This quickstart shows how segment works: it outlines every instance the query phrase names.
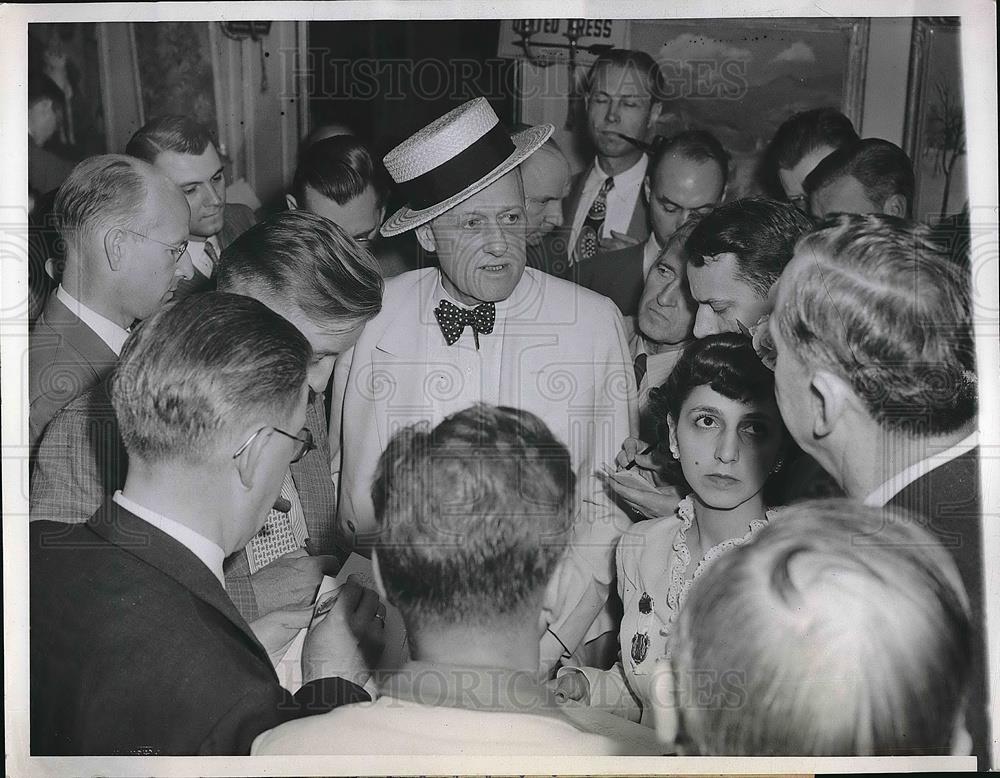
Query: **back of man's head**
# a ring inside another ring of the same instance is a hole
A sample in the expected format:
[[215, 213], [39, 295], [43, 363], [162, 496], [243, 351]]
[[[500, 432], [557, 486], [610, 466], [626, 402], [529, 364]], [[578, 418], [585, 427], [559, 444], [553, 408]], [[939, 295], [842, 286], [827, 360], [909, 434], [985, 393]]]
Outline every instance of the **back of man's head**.
[[[143, 232], [146, 200], [151, 178], [162, 178], [148, 163], [125, 155], [107, 154], [87, 158], [77, 165], [59, 188], [53, 208], [61, 235], [67, 246], [67, 255], [71, 258], [93, 239], [100, 236], [110, 228], [116, 226]], [[147, 220], [156, 219], [154, 215]]]
[[278, 213], [252, 227], [224, 249], [217, 268], [217, 283], [219, 289], [274, 302], [281, 308], [302, 313], [321, 329], [341, 330], [363, 324], [381, 310], [383, 280], [376, 260], [333, 222], [305, 211], [298, 210]]
[[824, 107], [798, 112], [782, 123], [772, 139], [768, 152], [769, 156], [779, 168], [792, 169], [808, 154], [822, 147], [827, 147], [834, 150], [856, 142], [858, 136], [850, 120], [838, 110], [828, 107]]
[[[789, 507], [749, 543], [720, 557], [693, 587], [681, 615], [672, 645], [673, 678], [664, 678], [659, 669], [654, 687], [657, 703], [678, 705], [676, 725], [669, 709], [656, 711], [663, 737], [673, 725], [684, 749], [703, 755], [855, 755], [862, 756], [950, 754], [970, 678], [972, 635], [968, 600], [952, 556], [914, 519], [845, 500], [805, 502]], [[673, 680], [673, 700], [666, 700], [668, 680]]]
[[725, 150], [721, 143], [711, 132], [704, 130], [685, 130], [665, 139], [657, 148], [649, 163], [648, 174], [652, 180], [659, 164], [666, 156], [675, 155], [699, 164], [711, 161], [717, 165], [721, 173], [723, 191], [728, 180], [730, 170], [730, 156]]
[[696, 267], [704, 266], [705, 258], [730, 253], [735, 255], [740, 277], [763, 299], [792, 257], [796, 241], [813, 227], [812, 219], [793, 206], [764, 198], [757, 197], [737, 200], [719, 207], [701, 219], [692, 231], [685, 245], [690, 263]]
[[300, 208], [306, 208], [307, 189], [340, 205], [344, 205], [363, 194], [369, 186], [373, 187], [381, 203], [386, 196], [387, 184], [384, 171], [365, 145], [355, 137], [348, 135], [337, 135], [316, 141], [303, 150], [294, 176], [291, 192]]
[[976, 416], [977, 398], [969, 280], [934, 240], [931, 229], [918, 223], [883, 215], [843, 215], [827, 220], [796, 247], [794, 270], [781, 279], [781, 305], [774, 313], [781, 336], [797, 359], [814, 368], [829, 370], [847, 381], [883, 430], [915, 436], [952, 434], [961, 430]]
[[852, 178], [858, 181], [866, 198], [879, 212], [908, 217], [911, 211], [915, 185], [913, 166], [911, 161], [902, 149], [888, 141], [876, 138], [867, 138], [852, 144], [841, 147], [823, 159], [803, 181], [804, 194], [811, 198], [846, 178]]
[[182, 462], [188, 468], [230, 457], [243, 441], [236, 438], [258, 419], [263, 426], [291, 412], [301, 399], [311, 352], [308, 342], [291, 323], [250, 297], [218, 292], [193, 295], [164, 308], [138, 326], [126, 342], [111, 382], [111, 394], [123, 441], [130, 458], [151, 465]]
[[200, 155], [214, 142], [209, 130], [191, 117], [182, 115], [167, 115], [151, 119], [133, 135], [126, 145], [125, 153], [153, 164], [162, 152], [171, 151], [179, 154]]
[[396, 434], [381, 458], [371, 492], [380, 529], [375, 545], [381, 576], [389, 600], [400, 609], [411, 633], [446, 627], [479, 627], [488, 629], [523, 614], [528, 606], [538, 613], [541, 597], [567, 542], [574, 504], [575, 480], [569, 453], [537, 416], [520, 409], [478, 405], [450, 416], [431, 431], [427, 425], [414, 425]]

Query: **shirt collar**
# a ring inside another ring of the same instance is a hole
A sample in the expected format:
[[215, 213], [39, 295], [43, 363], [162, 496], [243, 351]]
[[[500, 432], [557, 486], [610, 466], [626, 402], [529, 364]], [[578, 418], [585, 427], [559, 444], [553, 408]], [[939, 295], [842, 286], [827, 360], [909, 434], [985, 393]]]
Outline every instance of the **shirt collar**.
[[60, 283], [56, 291], [56, 298], [101, 338], [116, 355], [120, 355], [122, 348], [129, 335], [128, 331], [90, 308], [69, 294]]
[[205, 564], [225, 589], [225, 579], [223, 569], [225, 554], [222, 548], [212, 541], [206, 538], [185, 525], [168, 518], [137, 503], [124, 496], [120, 489], [113, 494], [113, 499], [119, 506], [155, 527], [186, 547]]
[[865, 498], [864, 504], [868, 506], [883, 507], [894, 497], [908, 486], [936, 468], [953, 460], [973, 449], [978, 445], [978, 430], [946, 450], [936, 453], [917, 462], [889, 479], [874, 490]]
[[188, 250], [192, 263], [199, 272], [207, 278], [212, 278], [214, 271], [214, 264], [205, 251], [205, 243], [211, 243], [216, 253], [217, 257], [221, 256], [221, 251], [219, 242], [217, 236], [212, 236], [203, 241], [190, 240], [188, 244]]
[[644, 246], [643, 253], [643, 281], [647, 277], [662, 250], [653, 232], [651, 232]]
[[[430, 286], [431, 292], [429, 299], [431, 314], [429, 321], [436, 322], [432, 310], [437, 307], [441, 300], [445, 300], [464, 309], [474, 309], [479, 304], [470, 305], [457, 301], [447, 290], [443, 284], [443, 273], [438, 269], [436, 282]], [[525, 268], [519, 281], [508, 298], [494, 303], [498, 317], [519, 301], [525, 290], [530, 284], [528, 277], [528, 269]]]
[[[626, 170], [614, 175], [615, 189], [611, 191], [628, 189], [634, 186], [640, 185], [646, 174], [649, 160], [648, 155], [642, 154], [637, 162]], [[608, 176], [595, 158], [591, 171], [591, 179], [596, 179], [603, 182]]]

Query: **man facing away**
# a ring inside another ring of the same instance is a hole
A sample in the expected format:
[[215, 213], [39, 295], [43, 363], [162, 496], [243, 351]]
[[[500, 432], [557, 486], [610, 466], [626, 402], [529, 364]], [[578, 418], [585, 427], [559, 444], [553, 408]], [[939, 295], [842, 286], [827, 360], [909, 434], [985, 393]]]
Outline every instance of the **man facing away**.
[[33, 457], [42, 434], [54, 415], [73, 399], [108, 376], [133, 324], [157, 311], [181, 278], [190, 278], [192, 271], [186, 249], [188, 207], [172, 183], [146, 163], [123, 155], [101, 155], [80, 162], [59, 189], [54, 207], [67, 255], [60, 285], [50, 296], [31, 333], [29, 349], [29, 453]]
[[775, 371], [777, 400], [785, 423], [797, 443], [832, 475], [849, 496], [872, 506], [905, 509], [925, 520], [927, 529], [952, 553], [970, 597], [973, 622], [978, 630], [968, 721], [978, 757], [988, 757], [983, 631], [982, 513], [977, 428], [977, 392], [968, 281], [934, 242], [929, 227], [883, 215], [840, 215], [800, 242], [777, 287], [775, 306], [769, 323], [776, 353]]
[[302, 653], [303, 688], [294, 697], [279, 685], [271, 659], [278, 646], [263, 646], [223, 590], [223, 558], [244, 547], [263, 525], [291, 461], [300, 458], [311, 445], [306, 424], [310, 343], [291, 323], [256, 301], [238, 295], [206, 293], [165, 308], [130, 336], [111, 384], [112, 399], [130, 461], [126, 482], [85, 525], [33, 521], [30, 531], [31, 721], [32, 753], [40, 755], [177, 755], [246, 753], [258, 732], [287, 720], [367, 697], [361, 687], [369, 673], [358, 646], [378, 652], [381, 633], [377, 597], [353, 585], [309, 631]]
[[176, 297], [215, 288], [213, 277], [220, 254], [234, 239], [255, 223], [256, 218], [249, 207], [239, 204], [227, 204], [224, 166], [216, 146], [208, 130], [189, 116], [167, 115], [152, 119], [136, 132], [126, 145], [125, 153], [148, 162], [170, 179], [182, 192], [190, 207], [189, 246], [194, 273], [190, 281], [180, 284], [175, 293]]
[[[584, 491], [573, 547], [561, 569], [558, 602], [553, 607], [541, 656], [548, 668], [581, 646], [605, 605], [613, 571], [613, 547], [627, 520], [592, 474], [604, 463], [611, 463], [634, 420], [634, 382], [621, 317], [610, 301], [565, 280], [525, 267], [525, 205], [517, 166], [549, 137], [551, 124], [509, 136], [484, 98], [476, 98], [435, 121], [385, 156], [386, 167], [412, 203], [385, 222], [381, 233], [391, 235], [413, 229], [424, 248], [437, 254], [439, 266], [405, 273], [387, 281], [382, 313], [367, 325], [356, 347], [339, 359], [335, 368], [331, 440], [340, 439], [340, 492], [338, 518], [341, 531], [355, 548], [368, 549], [380, 532], [369, 491], [379, 457], [397, 428], [423, 419], [432, 423], [478, 402], [522, 408], [537, 414], [570, 449]], [[609, 617], [594, 627], [598, 636], [613, 628]]]
[[399, 431], [381, 457], [373, 489], [378, 520], [384, 529], [372, 553], [378, 582], [387, 599], [400, 609], [413, 649], [412, 662], [379, 679], [380, 699], [371, 705], [351, 705], [308, 722], [290, 722], [260, 736], [254, 743], [253, 754], [460, 754], [464, 755], [539, 754], [577, 755], [621, 753], [611, 738], [579, 731], [559, 711], [552, 692], [538, 682], [539, 640], [546, 626], [538, 619], [564, 547], [559, 540], [573, 523], [575, 485], [570, 454], [536, 415], [512, 408], [477, 405], [446, 418], [433, 430], [425, 423]]

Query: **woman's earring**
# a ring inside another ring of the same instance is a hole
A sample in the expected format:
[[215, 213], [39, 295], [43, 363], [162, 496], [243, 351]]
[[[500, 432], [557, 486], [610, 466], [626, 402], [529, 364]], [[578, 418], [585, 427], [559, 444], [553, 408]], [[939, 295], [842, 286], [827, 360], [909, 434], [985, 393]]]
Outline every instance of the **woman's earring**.
[[771, 473], [776, 473], [781, 470], [784, 464], [783, 458], [779, 457], [775, 463], [772, 469]]
[[679, 451], [677, 447], [675, 446], [671, 446], [670, 449], [672, 455], [675, 459], [679, 459]]

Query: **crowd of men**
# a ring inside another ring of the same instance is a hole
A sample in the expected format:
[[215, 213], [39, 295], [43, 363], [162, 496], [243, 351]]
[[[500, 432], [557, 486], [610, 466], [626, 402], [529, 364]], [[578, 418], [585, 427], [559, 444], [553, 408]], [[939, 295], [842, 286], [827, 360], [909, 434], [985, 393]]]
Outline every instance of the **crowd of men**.
[[[618, 48], [598, 57], [586, 82], [587, 130], [596, 156], [576, 177], [546, 125], [509, 132], [483, 98], [460, 105], [377, 160], [364, 140], [344, 132], [305, 143], [283, 212], [262, 218], [227, 201], [223, 160], [208, 131], [186, 116], [153, 118], [119, 153], [85, 159], [64, 177], [50, 205], [62, 242], [40, 263], [29, 362], [31, 633], [31, 737], [33, 754], [457, 753], [622, 754], [613, 738], [583, 731], [563, 716], [547, 682], [561, 665], [611, 666], [618, 648], [614, 549], [631, 522], [671, 514], [682, 494], [658, 475], [657, 451], [633, 451], [647, 484], [611, 491], [602, 475], [627, 440], [655, 443], [663, 425], [649, 399], [693, 339], [742, 332], [774, 372], [777, 406], [799, 450], [780, 489], [785, 518], [713, 567], [686, 605], [676, 648], [657, 676], [661, 753], [744, 754], [988, 754], [975, 364], [967, 270], [913, 214], [913, 165], [894, 143], [858, 136], [847, 117], [827, 107], [794, 114], [781, 126], [766, 155], [785, 197], [726, 200], [731, 158], [708, 126], [648, 142], [663, 104], [662, 74], [651, 56]], [[808, 660], [818, 645], [877, 659], [883, 674], [843, 684], [838, 705], [809, 692], [816, 673], [837, 672]], [[889, 602], [927, 650], [913, 658], [911, 642], [875, 634], [848, 646], [830, 604], [845, 601], [879, 633], [879, 609]], [[789, 628], [752, 594], [815, 610], [815, 635], [785, 642], [777, 670], [766, 636]], [[726, 702], [724, 677], [707, 707], [682, 689], [691, 673], [714, 668], [744, 672], [744, 705]], [[378, 592], [350, 580], [314, 607], [317, 590], [353, 553], [369, 559]], [[379, 676], [389, 605], [402, 613], [410, 661]], [[410, 232], [421, 249], [420, 268], [394, 274], [379, 242]], [[274, 668], [302, 629], [301, 688], [283, 688]], [[761, 642], [737, 657], [729, 629]], [[782, 687], [772, 695], [758, 678], [780, 673]], [[390, 195], [406, 204], [387, 216]]]

